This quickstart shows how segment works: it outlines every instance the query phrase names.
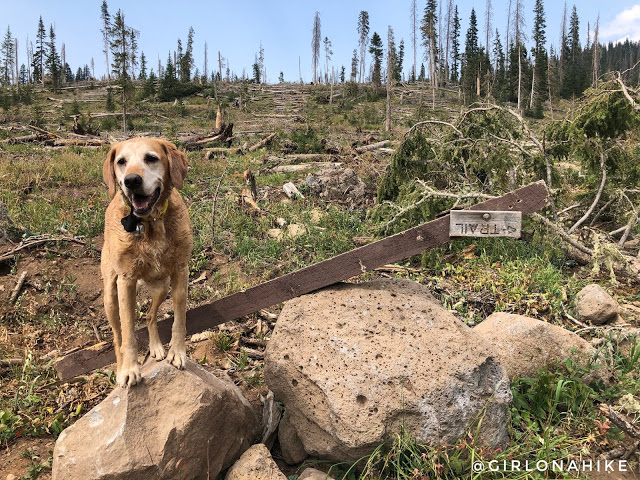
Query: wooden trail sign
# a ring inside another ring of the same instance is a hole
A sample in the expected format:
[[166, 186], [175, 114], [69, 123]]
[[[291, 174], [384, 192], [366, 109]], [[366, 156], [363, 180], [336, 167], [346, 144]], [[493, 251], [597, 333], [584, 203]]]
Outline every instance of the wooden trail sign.
[[[188, 336], [228, 321], [233, 320], [293, 298], [348, 279], [366, 271], [413, 256], [433, 247], [447, 243], [451, 238], [449, 232], [449, 214], [405, 231], [355, 249], [210, 303], [188, 310], [186, 328]], [[472, 206], [468, 210], [497, 211], [531, 213], [540, 209], [546, 204], [547, 188], [542, 180], [503, 195]], [[70, 353], [56, 362], [56, 369], [61, 380], [68, 379], [115, 362], [115, 355], [111, 343], [103, 342], [84, 349]], [[170, 340], [172, 321], [168, 319], [157, 323], [161, 340], [165, 343]], [[148, 348], [148, 332], [145, 326], [135, 332], [141, 348]]]
[[450, 218], [449, 235], [452, 237], [475, 237], [488, 238], [503, 237], [520, 238], [521, 234], [522, 211], [482, 211], [460, 210], [450, 210]]

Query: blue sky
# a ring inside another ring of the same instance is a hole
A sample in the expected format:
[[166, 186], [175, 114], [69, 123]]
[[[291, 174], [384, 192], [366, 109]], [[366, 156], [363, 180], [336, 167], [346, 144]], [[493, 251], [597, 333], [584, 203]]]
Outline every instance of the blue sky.
[[[189, 1], [107, 0], [112, 15], [119, 9], [123, 10], [126, 23], [140, 31], [140, 50], [144, 52], [151, 66], [157, 66], [158, 58], [164, 63], [170, 51], [175, 50], [178, 37], [185, 43], [190, 25], [195, 29], [194, 53], [196, 65], [202, 71], [204, 62], [204, 42], [208, 44], [209, 70], [217, 67], [218, 49], [227, 61], [230, 69], [240, 76], [244, 68], [251, 76], [251, 67], [262, 42], [265, 53], [265, 63], [268, 82], [276, 82], [281, 71], [287, 81], [298, 81], [298, 64], [300, 58], [303, 80], [310, 81], [312, 76], [311, 53], [311, 34], [315, 10], [320, 13], [322, 37], [328, 36], [333, 46], [332, 63], [338, 72], [343, 64], [349, 73], [353, 49], [357, 47], [356, 25], [359, 11], [369, 11], [371, 32], [378, 32], [386, 45], [387, 27], [394, 28], [396, 43], [404, 39], [407, 49], [404, 66], [405, 73], [410, 72], [413, 54], [410, 45], [410, 0], [392, 1], [349, 1], [325, 0], [321, 2], [272, 0], [268, 1]], [[100, 35], [100, 0], [23, 0], [16, 2], [3, 0], [0, 4], [0, 32], [3, 38], [8, 25], [19, 43], [19, 63], [26, 63], [26, 40], [34, 41], [40, 14], [48, 31], [50, 23], [54, 25], [58, 48], [65, 42], [67, 60], [73, 71], [94, 59], [96, 76], [102, 76], [106, 70]], [[576, 2], [580, 23], [582, 45], [586, 41], [588, 21], [592, 26], [600, 14], [600, 41], [614, 41], [627, 37], [640, 41], [640, 0], [610, 0], [606, 2], [589, 0]], [[463, 45], [471, 9], [475, 7], [478, 18], [480, 40], [484, 44], [484, 20], [486, 1], [456, 0], [462, 21], [461, 45]], [[564, 2], [545, 0], [548, 43], [557, 47]], [[508, 0], [492, 0], [493, 14], [493, 30], [498, 27], [504, 44]], [[534, 0], [524, 0], [526, 33], [531, 36]], [[418, 0], [417, 5], [421, 17], [426, 0]], [[423, 54], [423, 47], [418, 47], [418, 64]], [[575, 2], [566, 2], [569, 12]], [[324, 71], [324, 58], [320, 65]]]

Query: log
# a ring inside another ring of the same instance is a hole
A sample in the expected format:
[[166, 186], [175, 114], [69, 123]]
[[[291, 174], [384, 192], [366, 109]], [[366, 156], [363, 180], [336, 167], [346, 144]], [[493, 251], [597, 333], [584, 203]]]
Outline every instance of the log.
[[279, 165], [272, 168], [267, 169], [264, 173], [290, 173], [303, 171], [311, 169], [330, 169], [342, 167], [343, 163], [341, 162], [310, 162], [308, 163], [299, 164], [293, 165]]
[[44, 143], [47, 146], [97, 146], [97, 147], [101, 146], [110, 145], [110, 142], [107, 141], [100, 138], [58, 138], [46, 140]]
[[0, 141], [0, 143], [13, 144], [20, 144], [34, 142], [38, 142], [46, 140], [50, 138], [50, 135], [46, 135], [38, 133], [28, 135], [11, 138]]
[[[449, 215], [439, 218], [383, 239], [352, 250], [326, 260], [215, 301], [192, 309], [187, 312], [186, 334], [191, 335], [319, 289], [423, 252], [429, 249], [449, 242]], [[506, 194], [469, 207], [473, 210], [503, 210], [520, 211], [526, 214], [534, 212], [545, 206], [547, 195], [546, 185], [542, 180]], [[98, 344], [69, 354], [57, 361], [55, 367], [60, 378], [67, 379], [86, 373], [114, 362], [115, 356], [112, 345]], [[159, 336], [163, 342], [168, 342], [171, 336], [172, 320], [158, 321]], [[148, 331], [144, 326], [135, 333], [141, 348], [148, 348]]]
[[391, 144], [391, 140], [386, 140], [382, 141], [359, 147], [355, 149], [357, 153], [366, 153], [364, 152], [375, 150], [380, 148], [385, 147]]
[[255, 144], [249, 148], [248, 152], [253, 152], [258, 149], [270, 143], [276, 135], [275, 133], [272, 133]]

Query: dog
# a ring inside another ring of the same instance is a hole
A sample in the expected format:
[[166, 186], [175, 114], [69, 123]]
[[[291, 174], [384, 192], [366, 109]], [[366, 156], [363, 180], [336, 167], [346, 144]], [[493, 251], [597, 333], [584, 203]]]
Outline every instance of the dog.
[[138, 384], [142, 379], [137, 358], [137, 343], [135, 335], [136, 303], [137, 283], [144, 283], [148, 288], [152, 301], [147, 317], [150, 356], [159, 361], [165, 358], [165, 351], [159, 337], [156, 318], [159, 307], [166, 297], [170, 286], [174, 308], [174, 316], [170, 348], [165, 359], [179, 369], [184, 369], [186, 364], [186, 310], [189, 269], [188, 264], [194, 242], [187, 208], [178, 191], [182, 188], [188, 167], [186, 156], [171, 143], [162, 139], [133, 138], [117, 144], [111, 148], [104, 163], [103, 176], [109, 191], [110, 202], [105, 213], [104, 244], [101, 255], [101, 269], [104, 285], [104, 305], [107, 318], [113, 331], [117, 368], [117, 384], [126, 388]]

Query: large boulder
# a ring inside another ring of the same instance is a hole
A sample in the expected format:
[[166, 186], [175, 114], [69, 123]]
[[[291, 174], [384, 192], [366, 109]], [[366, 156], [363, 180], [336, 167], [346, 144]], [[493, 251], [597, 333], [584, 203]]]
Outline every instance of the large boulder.
[[[354, 461], [369, 453], [403, 427], [420, 442], [431, 445], [456, 442], [469, 428], [475, 434], [475, 423], [482, 418], [479, 430], [479, 440], [492, 448], [508, 442], [508, 420], [507, 407], [512, 398], [505, 370], [495, 358], [491, 345], [443, 308], [422, 285], [407, 280], [378, 280], [364, 284], [340, 284], [287, 302], [280, 315], [265, 355], [265, 380], [275, 396], [285, 404], [285, 419], [296, 431], [285, 436], [300, 442], [307, 454], [336, 461]], [[289, 447], [281, 434], [280, 441], [283, 452]]]
[[619, 312], [619, 304], [603, 288], [596, 284], [591, 284], [584, 287], [576, 296], [575, 302], [576, 304], [576, 311], [583, 320], [595, 325], [600, 325], [616, 318]]
[[269, 451], [264, 444], [256, 444], [249, 448], [229, 470], [224, 480], [287, 480], [287, 478], [279, 469], [272, 457]]
[[506, 369], [510, 379], [535, 376], [538, 370], [542, 368], [549, 368], [567, 358], [572, 357], [578, 362], [586, 361], [593, 350], [589, 343], [574, 333], [563, 328], [543, 321], [520, 315], [497, 312], [489, 316], [482, 322], [473, 328], [474, 332], [482, 336], [494, 346], [496, 354], [500, 362]]
[[107, 398], [61, 434], [56, 443], [53, 456], [53, 480], [130, 480], [215, 478], [223, 469], [227, 468], [248, 448], [259, 433], [259, 421], [248, 402], [232, 382], [221, 380], [196, 363], [188, 362], [185, 370], [179, 370], [165, 362], [152, 361], [142, 367], [143, 383], [130, 389], [116, 388]]

